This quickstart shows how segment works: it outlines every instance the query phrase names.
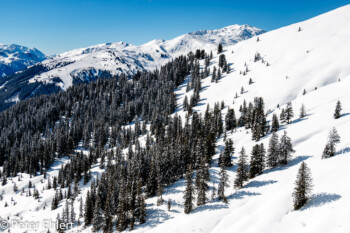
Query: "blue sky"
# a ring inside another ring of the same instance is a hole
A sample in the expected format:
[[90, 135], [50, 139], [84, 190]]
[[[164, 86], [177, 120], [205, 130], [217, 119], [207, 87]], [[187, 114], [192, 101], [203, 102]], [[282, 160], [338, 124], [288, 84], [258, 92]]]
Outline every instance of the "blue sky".
[[350, 3], [350, 0], [295, 0], [291, 1], [277, 0], [213, 0], [209, 1], [204, 0], [94, 0], [0, 0], [0, 43], [7, 44], [14, 43], [31, 47], [35, 47], [47, 54], [59, 53], [77, 48], [85, 47], [101, 43], [121, 41], [136, 44], [141, 44], [156, 38], [170, 39], [185, 33], [202, 29], [215, 29], [234, 24], [249, 24], [267, 30], [271, 30], [310, 18]]

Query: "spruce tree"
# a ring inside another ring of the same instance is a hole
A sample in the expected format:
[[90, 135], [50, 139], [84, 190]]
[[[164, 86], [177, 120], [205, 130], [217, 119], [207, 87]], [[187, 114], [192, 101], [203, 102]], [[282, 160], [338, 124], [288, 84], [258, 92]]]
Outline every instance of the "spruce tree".
[[304, 118], [306, 115], [306, 111], [305, 106], [303, 103], [300, 110], [300, 113], [299, 118]]
[[265, 166], [265, 155], [266, 151], [265, 151], [263, 143], [259, 144], [261, 145], [257, 144], [252, 148], [249, 173], [249, 178], [253, 178], [258, 175], [262, 174], [263, 171]]
[[276, 114], [274, 112], [272, 119], [271, 132], [277, 132], [279, 128], [280, 127], [278, 118]]
[[341, 117], [341, 113], [342, 107], [341, 108], [341, 103], [338, 99], [336, 106], [336, 108], [334, 114], [334, 118], [337, 119]]
[[322, 158], [329, 158], [335, 156], [336, 152], [336, 144], [340, 143], [340, 137], [336, 129], [336, 128], [333, 127], [331, 131], [329, 132], [328, 141], [323, 152]]
[[269, 168], [273, 168], [277, 166], [278, 164], [279, 154], [279, 150], [280, 150], [278, 134], [275, 131], [271, 136], [269, 142], [269, 144], [267, 152], [267, 156], [266, 161], [267, 159], [267, 165]]
[[101, 207], [101, 203], [99, 195], [98, 194], [95, 203], [93, 214], [93, 221], [92, 219], [93, 229], [94, 231], [98, 231], [103, 225], [103, 212]]
[[281, 138], [279, 146], [279, 163], [282, 165], [287, 165], [289, 160], [290, 160], [292, 153], [294, 153], [292, 142], [290, 137], [287, 136], [287, 132], [285, 130], [284, 133], [282, 137]]
[[231, 159], [232, 155], [234, 151], [233, 143], [232, 139], [227, 139], [225, 143], [225, 148], [223, 153], [221, 154], [220, 155], [219, 162], [219, 166], [222, 167], [231, 167], [233, 165]]
[[227, 113], [225, 117], [225, 127], [226, 131], [230, 131], [236, 128], [236, 119], [234, 109], [229, 108]]
[[185, 178], [186, 182], [186, 187], [184, 195], [184, 213], [188, 214], [192, 211], [194, 207], [193, 205], [194, 195], [193, 197], [194, 191], [192, 177], [192, 171], [190, 167], [188, 167]]
[[288, 124], [290, 124], [291, 120], [294, 116], [292, 104], [291, 102], [288, 102], [286, 108], [284, 112], [284, 121]]
[[239, 157], [238, 162], [238, 166], [236, 172], [236, 177], [234, 183], [234, 187], [237, 188], [242, 188], [244, 183], [248, 178], [248, 173], [247, 156], [244, 147], [242, 147]]
[[310, 195], [312, 190], [312, 179], [310, 170], [306, 164], [305, 162], [302, 162], [298, 171], [297, 180], [296, 178], [295, 184], [295, 188], [293, 193], [294, 205], [294, 210], [298, 210], [305, 205], [308, 200], [310, 199]]
[[219, 54], [223, 52], [223, 45], [220, 43], [219, 42], [218, 49], [218, 54]]
[[206, 196], [207, 191], [209, 190], [209, 186], [208, 183], [210, 180], [210, 176], [208, 167], [205, 161], [206, 161], [205, 157], [202, 157], [201, 159], [201, 163], [200, 168], [197, 172], [196, 182], [198, 198], [197, 196], [197, 206], [200, 206], [205, 204], [207, 199]]
[[[229, 178], [227, 173], [226, 168], [225, 166], [221, 166], [220, 173], [219, 172], [220, 180], [218, 187], [218, 199], [224, 201], [222, 202], [227, 203], [227, 199], [225, 195], [225, 188], [227, 188], [229, 187], [229, 183], [228, 182]], [[215, 191], [215, 187], [213, 187], [214, 192]]]

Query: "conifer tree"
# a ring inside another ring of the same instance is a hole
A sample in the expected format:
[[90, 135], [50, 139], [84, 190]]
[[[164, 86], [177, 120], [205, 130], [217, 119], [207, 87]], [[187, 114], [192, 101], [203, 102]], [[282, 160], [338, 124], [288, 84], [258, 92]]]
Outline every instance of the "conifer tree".
[[278, 134], [275, 132], [273, 132], [270, 138], [269, 143], [267, 154], [267, 166], [271, 168], [273, 168], [277, 166], [278, 165], [279, 153], [280, 148], [279, 143]]
[[306, 115], [306, 111], [305, 106], [303, 103], [300, 110], [300, 113], [299, 118], [304, 118]]
[[225, 117], [225, 127], [226, 131], [228, 131], [232, 130], [236, 128], [236, 119], [234, 109], [229, 108], [227, 113]]
[[305, 162], [302, 162], [298, 171], [297, 180], [296, 178], [295, 185], [296, 185], [293, 193], [294, 205], [294, 210], [298, 210], [305, 205], [308, 200], [310, 199], [310, 195], [312, 190], [312, 179], [310, 170], [306, 164]]
[[220, 43], [219, 42], [218, 49], [218, 54], [219, 54], [223, 52], [223, 45]]
[[194, 207], [193, 204], [194, 196], [193, 198], [194, 191], [192, 177], [192, 171], [190, 167], [188, 167], [185, 178], [186, 182], [186, 187], [184, 197], [184, 211], [187, 215], [188, 214], [193, 210]]
[[249, 173], [249, 178], [253, 178], [258, 175], [262, 174], [263, 171], [265, 166], [265, 155], [266, 151], [265, 151], [263, 143], [259, 144], [261, 145], [257, 144], [252, 148]]
[[242, 188], [244, 183], [248, 178], [248, 171], [247, 160], [247, 156], [244, 147], [242, 147], [239, 157], [238, 162], [238, 166], [236, 172], [236, 177], [234, 183], [234, 187], [237, 188]]
[[274, 112], [272, 119], [271, 132], [277, 132], [279, 128], [280, 127], [278, 118], [276, 114]]
[[97, 195], [96, 198], [93, 214], [93, 221], [92, 219], [93, 229], [95, 231], [97, 231], [102, 228], [103, 224], [103, 212], [101, 208], [101, 203], [99, 195]]
[[286, 107], [284, 111], [284, 118], [283, 116], [284, 121], [288, 124], [290, 124], [291, 120], [294, 116], [292, 104], [291, 102], [288, 102]]
[[336, 108], [334, 114], [334, 118], [337, 119], [341, 117], [341, 113], [342, 107], [341, 108], [341, 103], [338, 99], [337, 105], [336, 103]]
[[292, 143], [291, 138], [287, 136], [287, 132], [285, 130], [284, 133], [282, 137], [281, 138], [279, 146], [279, 163], [282, 165], [287, 165], [288, 162], [291, 156], [294, 152]]
[[333, 127], [331, 131], [329, 132], [328, 141], [323, 152], [322, 158], [328, 158], [333, 157], [336, 153], [336, 144], [340, 143], [340, 137], [336, 129], [336, 128]]
[[90, 225], [92, 223], [93, 213], [93, 203], [91, 197], [90, 191], [88, 190], [85, 202], [85, 208], [84, 217], [84, 221], [86, 226]]
[[233, 165], [231, 159], [231, 157], [234, 151], [233, 143], [232, 139], [227, 139], [225, 143], [225, 147], [224, 152], [220, 154], [219, 161], [219, 166], [222, 167], [231, 167]]
[[210, 181], [210, 176], [208, 167], [205, 161], [206, 161], [205, 157], [202, 157], [201, 159], [201, 163], [200, 168], [197, 172], [196, 182], [198, 198], [197, 196], [197, 206], [200, 206], [205, 204], [207, 199], [206, 197], [206, 193], [209, 189], [208, 181], [209, 183]]
[[[218, 199], [224, 201], [222, 202], [227, 203], [227, 199], [225, 195], [225, 188], [228, 188], [229, 186], [228, 180], [229, 180], [227, 172], [225, 166], [221, 166], [220, 173], [219, 172], [220, 180], [218, 187]], [[215, 187], [213, 187], [214, 192], [215, 191]]]

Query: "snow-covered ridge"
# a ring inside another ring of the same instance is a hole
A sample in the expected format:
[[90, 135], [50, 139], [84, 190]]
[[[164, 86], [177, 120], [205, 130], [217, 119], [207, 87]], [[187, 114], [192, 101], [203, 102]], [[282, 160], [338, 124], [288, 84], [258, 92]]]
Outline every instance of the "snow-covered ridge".
[[[159, 39], [154, 40], [139, 46], [134, 45], [123, 42], [101, 44], [85, 48], [78, 49], [63, 53], [41, 63], [50, 69], [48, 72], [41, 73], [29, 81], [32, 82], [40, 81], [46, 83], [52, 82], [52, 78], [59, 77], [62, 81], [59, 85], [64, 90], [75, 82], [83, 81], [92, 77], [88, 77], [90, 73], [98, 76], [101, 71], [107, 71], [112, 75], [124, 73], [133, 74], [138, 71], [149, 70], [153, 70], [180, 55], [197, 49], [216, 50], [217, 45], [221, 43], [224, 45], [232, 45], [241, 41], [266, 32], [262, 30], [248, 25], [233, 25], [217, 30], [206, 30], [189, 33], [167, 41]], [[52, 69], [61, 63], [69, 64]]]
[[30, 48], [14, 44], [8, 45], [0, 44], [0, 77], [13, 74], [15, 72], [23, 70], [29, 66], [33, 65], [46, 59], [46, 56], [41, 52], [35, 48]]

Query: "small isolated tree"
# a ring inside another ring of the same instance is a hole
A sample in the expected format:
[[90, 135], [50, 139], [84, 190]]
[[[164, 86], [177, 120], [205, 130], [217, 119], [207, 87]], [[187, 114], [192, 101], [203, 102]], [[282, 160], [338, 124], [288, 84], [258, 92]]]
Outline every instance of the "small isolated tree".
[[223, 45], [220, 43], [219, 42], [218, 49], [218, 54], [219, 54], [223, 52]]
[[286, 108], [284, 112], [284, 119], [287, 124], [290, 124], [291, 120], [294, 116], [292, 104], [291, 102], [288, 102]]
[[312, 190], [312, 179], [310, 170], [305, 162], [302, 162], [301, 166], [300, 166], [295, 184], [296, 185], [293, 193], [294, 205], [294, 210], [298, 210], [305, 205], [308, 200], [310, 199], [310, 195]]
[[248, 178], [248, 171], [247, 160], [247, 156], [244, 147], [242, 147], [239, 157], [238, 162], [237, 172], [235, 181], [234, 182], [234, 187], [237, 188], [242, 188], [244, 183]]
[[338, 99], [338, 101], [336, 105], [335, 113], [334, 114], [334, 118], [337, 119], [341, 117], [341, 113], [342, 107], [341, 108], [341, 103]]
[[285, 131], [284, 130], [284, 134], [281, 138], [280, 144], [279, 147], [279, 163], [282, 165], [287, 165], [288, 162], [293, 152], [294, 153], [295, 152], [293, 149], [291, 138], [287, 136], [287, 132]]
[[329, 132], [328, 141], [323, 152], [322, 158], [326, 158], [333, 157], [336, 153], [336, 144], [340, 143], [340, 137], [335, 127]]
[[300, 118], [304, 118], [306, 115], [306, 111], [305, 106], [303, 103], [300, 110], [300, 115], [299, 116]]

